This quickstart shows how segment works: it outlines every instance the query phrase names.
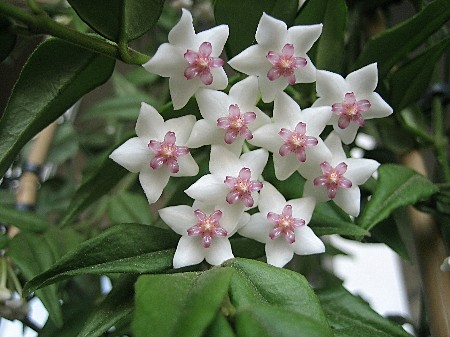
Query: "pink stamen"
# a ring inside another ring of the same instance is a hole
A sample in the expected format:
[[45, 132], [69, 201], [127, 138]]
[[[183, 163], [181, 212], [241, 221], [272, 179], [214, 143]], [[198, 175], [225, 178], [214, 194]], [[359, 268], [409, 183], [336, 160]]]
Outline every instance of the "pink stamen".
[[252, 134], [248, 127], [248, 125], [256, 119], [256, 114], [253, 112], [246, 112], [241, 114], [240, 108], [237, 104], [233, 104], [229, 106], [229, 113], [227, 117], [222, 117], [217, 119], [217, 127], [225, 129], [225, 134], [224, 139], [227, 144], [232, 144], [238, 135], [248, 140], [253, 138]]
[[194, 79], [195, 77], [199, 77], [203, 84], [210, 85], [213, 81], [213, 77], [211, 73], [211, 68], [215, 68], [222, 67], [224, 63], [222, 59], [210, 56], [212, 51], [212, 46], [210, 42], [203, 42], [200, 46], [198, 52], [188, 49], [184, 55], [184, 59], [188, 62], [189, 66], [185, 69], [184, 74], [185, 78], [188, 80]]
[[369, 110], [372, 104], [367, 100], [362, 100], [356, 101], [356, 98], [353, 92], [349, 92], [351, 93], [346, 93], [343, 103], [336, 103], [332, 105], [332, 111], [338, 115], [339, 115], [338, 125], [341, 129], [345, 129], [349, 126], [350, 122], [356, 123], [359, 127], [363, 127], [365, 125], [365, 121], [361, 113]]
[[204, 248], [209, 248], [211, 244], [214, 237], [225, 237], [229, 234], [224, 228], [220, 226], [219, 222], [222, 216], [222, 212], [220, 210], [216, 210], [208, 216], [199, 209], [198, 209], [193, 212], [197, 219], [197, 221], [195, 225], [187, 229], [188, 236], [200, 236], [202, 239], [202, 244]]
[[163, 142], [160, 142], [156, 140], [150, 140], [148, 146], [155, 155], [150, 163], [150, 167], [155, 170], [159, 168], [164, 165], [168, 167], [171, 173], [176, 173], [179, 171], [179, 167], [177, 159], [178, 157], [183, 156], [189, 153], [189, 149], [184, 146], [175, 146], [176, 136], [174, 132], [168, 131], [165, 136]]
[[305, 226], [305, 221], [302, 219], [293, 218], [292, 213], [292, 206], [288, 204], [284, 207], [281, 215], [276, 213], [270, 212], [267, 214], [267, 218], [274, 226], [273, 230], [269, 233], [269, 237], [273, 240], [277, 239], [280, 235], [284, 236], [286, 241], [290, 244], [295, 243], [295, 229], [301, 226]]
[[291, 44], [285, 44], [280, 54], [273, 51], [269, 51], [266, 57], [273, 66], [268, 72], [267, 76], [270, 81], [273, 81], [277, 79], [281, 76], [285, 77], [288, 83], [292, 85], [296, 83], [296, 78], [293, 70], [306, 66], [307, 62], [305, 58], [301, 57], [294, 57], [294, 46]]
[[226, 200], [229, 204], [233, 204], [240, 200], [247, 207], [252, 207], [254, 203], [254, 199], [251, 195], [252, 192], [256, 192], [262, 189], [263, 185], [260, 181], [256, 180], [250, 180], [251, 176], [251, 170], [248, 168], [242, 168], [239, 173], [238, 177], [227, 176], [224, 182], [230, 189], [230, 192], [226, 195]]
[[343, 161], [334, 168], [326, 161], [325, 161], [320, 165], [323, 175], [315, 178], [313, 182], [315, 186], [324, 186], [327, 188], [327, 192], [328, 198], [332, 199], [335, 198], [338, 188], [352, 188], [352, 182], [348, 179], [344, 177], [344, 174], [347, 170], [347, 165]]
[[293, 131], [285, 128], [281, 129], [278, 134], [282, 137], [285, 143], [281, 146], [279, 150], [279, 154], [284, 157], [291, 153], [295, 154], [299, 162], [306, 162], [306, 153], [305, 149], [309, 147], [316, 146], [318, 142], [317, 138], [310, 136], [306, 136], [306, 123], [299, 122]]

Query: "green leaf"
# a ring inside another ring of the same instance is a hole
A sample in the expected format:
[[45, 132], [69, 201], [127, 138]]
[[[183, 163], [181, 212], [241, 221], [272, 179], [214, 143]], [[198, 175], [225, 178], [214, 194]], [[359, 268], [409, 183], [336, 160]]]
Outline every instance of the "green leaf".
[[7, 58], [10, 53], [13, 49], [16, 43], [17, 37], [17, 35], [10, 30], [11, 22], [10, 20], [5, 17], [1, 16], [0, 19], [0, 63]]
[[102, 336], [108, 329], [121, 320], [131, 315], [134, 309], [134, 285], [137, 277], [133, 275], [126, 275], [115, 284], [112, 290], [107, 296], [94, 310], [77, 336], [80, 337], [95, 337]]
[[80, 244], [76, 250], [70, 252], [64, 256], [48, 270], [36, 277], [26, 284], [25, 290], [30, 292], [71, 276], [86, 274], [129, 273], [151, 273], [163, 271], [172, 266], [173, 253], [179, 237], [172, 232], [151, 226], [135, 224], [120, 224], [112, 227], [101, 234]]
[[215, 318], [215, 319], [210, 326], [206, 332], [203, 336], [206, 337], [234, 337], [236, 336], [230, 324], [226, 318], [222, 313], [218, 313]]
[[377, 242], [380, 242], [385, 244], [393, 250], [402, 258], [406, 261], [410, 260], [407, 248], [401, 237], [399, 231], [398, 226], [394, 219], [387, 219], [382, 221], [376, 226], [371, 230], [371, 235], [370, 240], [373, 239]]
[[354, 65], [353, 69], [357, 69], [374, 62], [378, 62], [379, 77], [384, 78], [394, 65], [401, 61], [406, 59], [407, 55], [430, 37], [430, 35], [442, 27], [450, 18], [450, 0], [436, 0], [432, 2], [420, 12], [409, 19], [391, 28], [376, 36], [371, 40], [367, 44], [363, 51]]
[[261, 17], [264, 12], [287, 23], [288, 26], [293, 23], [296, 13], [298, 4], [298, 0], [248, 0], [244, 1], [240, 0], [216, 0], [214, 6], [214, 13], [217, 24], [228, 24], [230, 32], [226, 47], [228, 57], [230, 58], [236, 55], [254, 43], [256, 30]]
[[[9, 242], [8, 254], [19, 268], [24, 276], [25, 280], [30, 280], [34, 277], [50, 267], [55, 262], [56, 258], [48, 242], [43, 235], [25, 232], [21, 232]], [[49, 316], [56, 326], [62, 326], [63, 323], [60, 303], [56, 285], [55, 285], [36, 291], [36, 294], [43, 304], [49, 313]]]
[[114, 68], [115, 60], [89, 51], [58, 39], [49, 39], [39, 45], [24, 67], [16, 84], [0, 122], [0, 177], [4, 174], [23, 146], [40, 131], [61, 115], [86, 93], [103, 83], [109, 78]]
[[347, 19], [347, 8], [345, 0], [329, 0], [325, 1], [309, 1], [305, 3], [295, 21], [295, 25], [307, 25], [324, 23], [322, 33], [319, 39], [308, 54], [318, 69], [324, 69], [339, 73], [342, 69], [342, 65], [344, 58], [344, 36]]
[[419, 100], [428, 87], [432, 78], [434, 71], [439, 60], [450, 45], [450, 37], [437, 43], [418, 56], [414, 58], [397, 70], [390, 79], [390, 101], [394, 108], [394, 109], [399, 111], [411, 104]]
[[69, 159], [74, 157], [79, 149], [78, 135], [73, 125], [69, 123], [65, 123], [58, 126], [47, 157], [47, 162], [51, 163], [55, 165], [60, 165], [65, 161]]
[[270, 337], [274, 336], [281, 337], [332, 337], [334, 336], [330, 329], [325, 325], [320, 324], [306, 315], [283, 308], [260, 304], [240, 310], [239, 310], [236, 316], [236, 328], [238, 336], [255, 337]]
[[26, 212], [15, 209], [11, 207], [0, 205], [0, 222], [15, 226], [23, 230], [27, 231], [38, 232], [42, 232], [46, 230], [48, 226], [47, 220], [33, 212]]
[[158, 20], [164, 4], [164, 0], [149, 0], [137, 1], [115, 0], [110, 0], [106, 3], [101, 1], [81, 0], [69, 0], [70, 4], [81, 18], [85, 22], [93, 29], [103, 36], [117, 42], [122, 39], [128, 42], [139, 37], [151, 29]]
[[132, 222], [151, 225], [152, 221], [149, 204], [144, 194], [140, 194], [127, 192], [121, 192], [121, 193], [113, 196], [108, 203], [108, 216], [113, 223], [132, 223]]
[[343, 337], [371, 337], [375, 336], [384, 337], [411, 337], [401, 327], [384, 318], [370, 308], [370, 306], [360, 298], [349, 293], [346, 289], [341, 286], [316, 291], [320, 300], [329, 322], [336, 336]]
[[90, 120], [94, 118], [104, 118], [109, 120], [132, 121], [136, 121], [138, 117], [140, 109], [141, 104], [143, 101], [147, 102], [147, 97], [139, 94], [135, 94], [133, 95], [122, 96], [109, 98], [95, 105], [90, 109], [81, 115], [80, 118], [83, 121]]
[[395, 209], [409, 205], [428, 198], [439, 190], [430, 180], [413, 170], [400, 165], [390, 164], [383, 164], [378, 169], [378, 181], [376, 189], [371, 198], [364, 208], [362, 213], [358, 220], [358, 225], [362, 228], [369, 230], [377, 224], [388, 217]]

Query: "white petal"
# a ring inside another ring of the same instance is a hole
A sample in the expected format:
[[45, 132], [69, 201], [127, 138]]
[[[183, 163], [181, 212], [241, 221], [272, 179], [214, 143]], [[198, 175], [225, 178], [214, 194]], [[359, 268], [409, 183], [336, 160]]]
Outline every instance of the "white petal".
[[183, 56], [186, 51], [180, 47], [172, 45], [168, 43], [164, 43], [159, 46], [156, 52], [143, 66], [148, 72], [156, 74], [163, 77], [170, 77], [176, 74], [183, 74], [185, 67], [186, 69], [187, 64]]
[[194, 176], [198, 174], [199, 170], [199, 166], [198, 165], [190, 153], [188, 154], [177, 158], [177, 159], [179, 166], [179, 170], [177, 173], [171, 174], [171, 176], [178, 177], [190, 176]]
[[142, 187], [150, 204], [154, 203], [158, 200], [161, 195], [163, 190], [167, 184], [169, 179], [170, 175], [168, 168], [164, 166], [156, 170], [149, 167], [147, 167], [140, 172], [139, 176], [139, 180]]
[[307, 135], [318, 137], [320, 135], [330, 119], [332, 115], [332, 111], [330, 107], [316, 107], [314, 108], [309, 108], [302, 110], [300, 114], [297, 116], [297, 120], [303, 122], [307, 124]]
[[196, 98], [200, 112], [205, 119], [211, 122], [216, 123], [218, 118], [228, 116], [229, 111], [229, 107], [233, 102], [228, 96], [228, 95], [220, 91], [208, 89], [200, 89], [196, 94]]
[[259, 77], [259, 83], [261, 94], [261, 99], [266, 103], [272, 102], [275, 98], [277, 94], [283, 91], [288, 85], [287, 80], [283, 77], [278, 78], [277, 80], [271, 81], [267, 78], [267, 71]]
[[174, 256], [173, 263], [174, 268], [179, 268], [192, 265], [198, 264], [204, 260], [204, 249], [201, 244], [201, 239], [198, 237], [182, 236], [180, 239]]
[[331, 152], [321, 139], [318, 136], [318, 143], [316, 146], [307, 148], [306, 151], [306, 161], [298, 166], [298, 171], [304, 178], [309, 179], [317, 177], [321, 175], [320, 164], [325, 161], [331, 162], [332, 156]]
[[169, 85], [170, 93], [174, 109], [176, 110], [180, 109], [186, 105], [189, 100], [200, 86], [202, 84], [198, 76], [191, 80], [187, 80], [182, 73], [175, 75], [169, 78]]
[[[313, 181], [313, 179], [308, 179], [305, 183], [304, 187], [303, 196], [304, 197], [311, 197], [315, 198], [317, 203], [322, 202], [328, 201], [329, 200], [326, 187], [322, 186], [314, 186]], [[316, 175], [320, 177], [321, 174]]]
[[386, 103], [378, 93], [372, 93], [368, 95], [363, 98], [368, 99], [371, 104], [371, 106], [369, 110], [363, 114], [364, 119], [381, 118], [386, 117], [392, 114], [393, 113], [393, 109]]
[[333, 200], [340, 208], [350, 215], [357, 217], [360, 211], [360, 190], [358, 186], [353, 186], [350, 188], [341, 188], [337, 190], [336, 196]]
[[179, 21], [171, 30], [168, 35], [168, 39], [170, 43], [174, 45], [179, 45], [188, 48], [188, 46], [192, 45], [194, 41], [195, 35], [195, 31], [193, 25], [193, 21], [191, 13], [187, 9], [182, 9], [182, 15]]
[[317, 70], [316, 75], [316, 87], [317, 95], [322, 98], [326, 98], [333, 103], [325, 105], [329, 105], [340, 102], [344, 100], [345, 93], [349, 92], [348, 86], [344, 78], [338, 74], [329, 71], [321, 70]]
[[229, 240], [227, 238], [215, 237], [212, 241], [210, 248], [204, 248], [205, 259], [209, 264], [214, 265], [219, 265], [228, 260], [234, 258]]
[[239, 219], [238, 224], [235, 229], [229, 236], [231, 236], [235, 234], [238, 230], [242, 228], [248, 223], [249, 223], [251, 217], [249, 213], [244, 212]]
[[211, 56], [216, 57], [220, 56], [221, 53], [228, 38], [229, 32], [229, 27], [226, 25], [220, 25], [204, 31], [197, 34], [196, 38], [195, 38], [198, 45], [194, 47], [198, 49], [203, 42], [210, 42], [212, 46]]
[[348, 165], [347, 170], [344, 176], [351, 180], [353, 184], [360, 185], [366, 182], [377, 169], [379, 166], [381, 164], [374, 160], [361, 158], [362, 159], [349, 158], [345, 161]]
[[331, 165], [334, 166], [345, 160], [347, 158], [343, 149], [342, 144], [340, 138], [335, 132], [331, 132], [328, 136], [326, 140], [324, 142], [325, 144], [329, 149], [332, 154], [333, 157]]
[[293, 153], [288, 154], [288, 155], [283, 157], [276, 152], [273, 153], [273, 158], [275, 170], [275, 174], [277, 179], [283, 181], [290, 177], [298, 168], [301, 164]]
[[224, 131], [217, 128], [216, 124], [212, 122], [205, 119], [201, 119], [195, 123], [190, 136], [186, 144], [189, 148], [197, 148], [205, 145], [214, 144], [220, 144], [222, 141], [224, 144]]
[[259, 45], [253, 45], [244, 50], [239, 54], [232, 58], [228, 63], [231, 67], [240, 72], [250, 75], [263, 76], [267, 76], [267, 73], [271, 67], [271, 63], [266, 59], [266, 57], [268, 50]]
[[238, 232], [242, 236], [250, 238], [260, 242], [265, 243], [270, 240], [269, 234], [273, 227], [267, 219], [267, 213], [257, 213], [252, 215], [249, 222], [241, 228]]
[[368, 65], [349, 74], [346, 78], [349, 88], [354, 92], [357, 97], [360, 95], [366, 94], [375, 91], [378, 81], [378, 72], [376, 62]]
[[294, 252], [288, 243], [281, 237], [275, 240], [271, 240], [266, 244], [265, 248], [267, 259], [267, 263], [277, 267], [282, 267], [288, 263], [293, 257]]
[[257, 179], [261, 175], [264, 168], [267, 163], [269, 154], [267, 150], [263, 149], [259, 149], [248, 152], [241, 155], [240, 159], [244, 165], [244, 167], [247, 167], [251, 169], [251, 175], [252, 179]]
[[211, 151], [209, 164], [209, 168], [210, 172], [221, 179], [225, 179], [226, 176], [231, 176], [236, 177], [243, 166], [241, 161], [236, 155], [225, 148], [225, 147], [217, 145], [211, 146]]
[[213, 82], [209, 85], [204, 85], [199, 79], [198, 81], [200, 82], [199, 87], [205, 87], [211, 89], [218, 90], [222, 90], [226, 88], [228, 84], [228, 78], [225, 71], [222, 66], [218, 68], [214, 68], [210, 70], [213, 77]]
[[186, 143], [191, 133], [193, 127], [196, 121], [195, 115], [186, 115], [181, 117], [177, 118], [170, 119], [166, 121], [164, 126], [166, 130], [174, 132], [176, 136], [176, 146], [184, 146]]
[[259, 209], [264, 216], [267, 216], [267, 212], [274, 212], [278, 214], [281, 214], [285, 205], [286, 205], [286, 201], [284, 197], [273, 185], [266, 181], [263, 182], [264, 186], [260, 193], [260, 198], [258, 206]]
[[347, 128], [343, 129], [340, 128], [338, 124], [338, 117], [333, 117], [333, 127], [334, 131], [339, 137], [344, 144], [348, 144], [352, 143], [355, 139], [358, 131], [359, 129], [359, 125], [355, 123], [351, 122], [350, 123]]
[[270, 16], [265, 13], [263, 13], [258, 25], [255, 36], [257, 42], [266, 48], [272, 49], [273, 51], [280, 52], [286, 42], [287, 34], [287, 28], [286, 24], [282, 21], [274, 18]]
[[120, 165], [124, 167], [131, 172], [136, 173], [148, 165], [152, 157], [152, 152], [148, 149], [147, 144], [143, 140], [138, 137], [135, 137], [128, 140], [123, 144], [117, 148], [111, 153], [109, 157], [113, 160]]
[[178, 205], [180, 206], [175, 206], [163, 208], [158, 211], [161, 218], [168, 226], [178, 234], [183, 235], [187, 235], [187, 229], [194, 225], [196, 223], [196, 219], [192, 207], [184, 205]]
[[304, 55], [305, 58], [307, 62], [306, 66], [294, 70], [294, 73], [296, 77], [296, 83], [311, 83], [316, 81], [316, 74], [317, 70], [312, 61], [309, 57], [308, 55]]
[[299, 54], [307, 53], [320, 36], [322, 31], [323, 25], [321, 24], [317, 24], [313, 25], [304, 25], [294, 26], [288, 29], [287, 40], [294, 45], [294, 52], [296, 56]]
[[292, 207], [292, 213], [294, 218], [299, 218], [304, 220], [306, 224], [308, 224], [311, 218], [316, 204], [316, 200], [312, 197], [302, 197], [304, 198], [300, 198], [287, 201], [287, 204], [290, 204]]
[[249, 142], [249, 143], [266, 149], [274, 153], [277, 153], [279, 149], [284, 143], [282, 138], [278, 134], [282, 127], [280, 124], [266, 124], [259, 128], [253, 132], [253, 138]]
[[240, 203], [232, 205], [228, 204], [225, 200], [222, 203], [215, 206], [214, 209], [218, 209], [222, 211], [222, 217], [220, 221], [220, 225], [225, 229], [226, 229], [228, 233], [228, 238], [237, 230], [238, 224], [242, 217], [244, 213], [244, 206]]
[[245, 107], [250, 106], [254, 106], [257, 104], [259, 92], [258, 85], [258, 80], [256, 76], [249, 76], [246, 78], [238, 82], [231, 87], [229, 92], [229, 96], [234, 100], [238, 102]]
[[156, 109], [152, 106], [143, 102], [141, 106], [135, 129], [137, 136], [141, 138], [146, 140], [147, 142], [153, 139], [162, 141], [166, 131], [164, 127], [164, 122], [163, 118]]
[[271, 119], [266, 113], [262, 112], [259, 108], [255, 107], [254, 109], [252, 108], [248, 110], [253, 110], [254, 113], [255, 111], [256, 116], [256, 120], [252, 123], [249, 125], [249, 129], [253, 131], [262, 126], [267, 124], [271, 123]]
[[274, 102], [274, 106], [273, 117], [276, 123], [283, 124], [283, 127], [289, 127], [291, 123], [299, 119], [300, 117], [301, 111], [300, 107], [290, 96], [283, 92], [281, 92], [276, 95]]
[[203, 176], [188, 188], [184, 191], [188, 196], [194, 199], [199, 200], [206, 203], [217, 203], [224, 202], [227, 194], [229, 190], [222, 180], [220, 180], [215, 176], [211, 174]]
[[294, 249], [295, 254], [302, 255], [306, 255], [322, 253], [325, 251], [325, 247], [323, 243], [314, 233], [308, 226], [301, 226], [295, 230], [295, 241], [292, 245], [293, 251]]

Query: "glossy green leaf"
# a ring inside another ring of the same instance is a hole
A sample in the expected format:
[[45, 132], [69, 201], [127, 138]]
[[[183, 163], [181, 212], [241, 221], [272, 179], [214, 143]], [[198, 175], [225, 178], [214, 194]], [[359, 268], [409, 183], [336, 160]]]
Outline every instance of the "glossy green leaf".
[[330, 329], [325, 325], [320, 324], [306, 315], [283, 308], [261, 304], [250, 307], [238, 311], [236, 317], [236, 328], [238, 336], [255, 337], [270, 337], [274, 336], [281, 337], [332, 337], [334, 336]]
[[90, 316], [85, 323], [82, 329], [76, 337], [95, 337], [102, 336], [108, 329], [121, 320], [131, 315], [134, 309], [134, 285], [137, 277], [133, 275], [126, 275], [115, 284], [112, 290], [100, 304], [95, 308]]
[[392, 164], [384, 164], [379, 167], [378, 172], [378, 181], [376, 189], [371, 198], [364, 208], [362, 213], [358, 220], [358, 225], [365, 229], [369, 230], [381, 221], [387, 218], [395, 209], [409, 205], [428, 198], [439, 190], [430, 180], [413, 170], [400, 165]]
[[127, 192], [122, 192], [113, 196], [108, 202], [108, 216], [113, 223], [138, 223], [151, 225], [152, 221], [149, 204], [144, 194], [140, 194]]
[[40, 131], [61, 115], [86, 93], [103, 83], [109, 78], [114, 68], [115, 60], [106, 57], [57, 39], [51, 39], [42, 43], [31, 56], [24, 67], [16, 84], [0, 122], [0, 177], [4, 174], [23, 146]]
[[232, 303], [238, 310], [243, 309], [261, 304], [269, 304], [273, 306], [283, 308], [294, 313], [298, 313], [305, 316], [319, 324], [326, 325], [326, 320], [317, 298], [308, 282], [301, 274], [285, 269], [277, 268], [262, 262], [237, 258], [224, 263], [224, 265], [234, 268], [237, 272], [233, 276], [231, 281], [230, 298]]
[[49, 269], [36, 277], [25, 285], [26, 291], [32, 291], [66, 278], [72, 276], [84, 274], [129, 273], [151, 273], [163, 271], [172, 266], [173, 253], [179, 237], [172, 232], [151, 226], [135, 224], [123, 224], [114, 226], [99, 235], [80, 244], [77, 249], [68, 253]]
[[[26, 280], [30, 280], [34, 277], [50, 267], [56, 261], [56, 257], [53, 253], [50, 245], [43, 235], [25, 232], [21, 232], [10, 241], [8, 250], [8, 254], [19, 268]], [[49, 313], [50, 318], [56, 326], [62, 326], [63, 323], [60, 303], [56, 285], [52, 285], [49, 287], [36, 291], [36, 294], [43, 304]]]
[[11, 22], [7, 19], [1, 15], [0, 20], [0, 63], [8, 57], [8, 56], [13, 49], [16, 43], [17, 37], [17, 35], [10, 30]]
[[390, 103], [393, 105], [394, 109], [399, 111], [411, 104], [418, 101], [424, 94], [429, 85], [436, 67], [439, 60], [450, 45], [450, 37], [437, 43], [418, 56], [414, 58], [394, 72], [389, 81], [390, 83]]
[[347, 7], [344, 0], [328, 0], [324, 1], [309, 1], [305, 3], [295, 21], [295, 25], [300, 25], [323, 24], [323, 28], [321, 36], [308, 54], [318, 69], [322, 69], [339, 73], [341, 70], [344, 57], [344, 40], [345, 29], [347, 21]]
[[382, 78], [390, 71], [393, 66], [402, 61], [406, 60], [408, 54], [428, 39], [430, 35], [442, 27], [450, 18], [450, 0], [436, 0], [432, 2], [420, 12], [411, 18], [395, 26], [376, 36], [371, 40], [367, 44], [363, 51], [354, 65], [353, 69], [357, 69], [374, 62], [378, 62], [379, 77]]
[[370, 308], [370, 306], [359, 297], [355, 296], [350, 293], [342, 286], [336, 286], [336, 287], [320, 290], [317, 293], [328, 319], [329, 324], [333, 329], [335, 336], [344, 337], [371, 337], [375, 336], [386, 337], [411, 337], [401, 327], [384, 318]]
[[240, 0], [215, 0], [214, 13], [217, 24], [228, 24], [230, 31], [226, 47], [228, 57], [230, 58], [236, 55], [251, 45], [255, 42], [255, 35], [258, 24], [263, 12], [283, 21], [289, 26], [293, 23], [296, 13], [298, 5], [298, 0], [248, 0], [244, 1]]
[[32, 212], [27, 212], [18, 210], [11, 207], [0, 205], [0, 222], [15, 226], [23, 230], [28, 231], [37, 232], [41, 232], [45, 231], [48, 226], [48, 223], [46, 219]]
[[77, 13], [89, 26], [100, 34], [114, 41], [118, 41], [123, 38], [128, 42], [139, 37], [151, 29], [157, 21], [162, 11], [164, 0], [149, 0], [137, 1], [115, 0], [110, 0], [106, 3], [101, 1], [81, 0], [69, 0], [70, 5], [74, 8]]

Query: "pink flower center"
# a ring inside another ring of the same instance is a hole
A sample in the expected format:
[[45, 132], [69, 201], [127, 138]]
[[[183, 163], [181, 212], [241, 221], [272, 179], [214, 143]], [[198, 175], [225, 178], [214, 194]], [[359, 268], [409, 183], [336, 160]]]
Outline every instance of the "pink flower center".
[[254, 180], [250, 180], [251, 176], [251, 170], [248, 168], [242, 168], [239, 173], [238, 177], [227, 176], [224, 182], [230, 189], [230, 192], [226, 195], [226, 200], [229, 204], [233, 204], [240, 200], [247, 207], [252, 207], [254, 203], [254, 200], [251, 194], [252, 192], [256, 192], [262, 189], [263, 185], [260, 181]]
[[213, 81], [213, 77], [211, 73], [211, 68], [217, 68], [223, 66], [224, 62], [222, 59], [210, 56], [212, 51], [212, 46], [210, 42], [203, 42], [200, 46], [198, 52], [188, 49], [184, 54], [184, 59], [188, 62], [189, 66], [185, 69], [184, 74], [185, 78], [188, 80], [194, 79], [195, 77], [199, 77], [203, 84], [210, 85]]
[[368, 111], [372, 104], [367, 100], [362, 100], [356, 101], [356, 98], [353, 92], [345, 93], [345, 97], [343, 103], [336, 103], [332, 105], [332, 111], [338, 115], [339, 115], [338, 125], [341, 129], [345, 129], [349, 126], [350, 122], [356, 123], [360, 127], [364, 127], [365, 121], [361, 113]]
[[227, 117], [222, 117], [217, 119], [217, 127], [225, 130], [225, 134], [224, 139], [227, 144], [232, 144], [238, 135], [248, 140], [253, 138], [252, 134], [248, 127], [248, 125], [256, 119], [256, 114], [253, 112], [246, 112], [241, 114], [240, 108], [237, 104], [233, 104], [229, 106], [229, 113]]
[[168, 167], [171, 173], [176, 173], [179, 171], [179, 167], [177, 159], [178, 157], [183, 156], [189, 153], [189, 149], [184, 146], [175, 146], [176, 136], [174, 132], [168, 131], [165, 136], [163, 143], [156, 140], [150, 140], [148, 146], [154, 154], [154, 158], [150, 161], [150, 167], [155, 170], [159, 168], [164, 165]]
[[288, 204], [283, 208], [282, 215], [271, 212], [267, 213], [267, 219], [273, 224], [274, 228], [269, 234], [269, 235], [272, 240], [277, 239], [281, 235], [283, 235], [288, 243], [291, 244], [295, 242], [295, 229], [301, 226], [305, 225], [305, 221], [302, 219], [293, 218], [292, 213], [292, 206]]
[[212, 214], [208, 215], [204, 214], [199, 208], [193, 212], [197, 219], [197, 221], [195, 225], [187, 229], [188, 236], [200, 236], [202, 239], [202, 244], [204, 248], [209, 248], [211, 244], [214, 237], [225, 237], [229, 234], [224, 228], [220, 226], [219, 222], [222, 216], [222, 212], [219, 210], [215, 210]]
[[320, 166], [323, 174], [322, 176], [315, 178], [313, 182], [315, 186], [325, 186], [327, 189], [328, 198], [332, 199], [335, 198], [336, 194], [338, 188], [348, 188], [352, 187], [352, 182], [348, 179], [344, 177], [344, 174], [347, 170], [347, 164], [343, 162], [339, 164], [334, 168], [325, 160]]
[[291, 153], [295, 153], [295, 154], [299, 162], [306, 162], [306, 153], [305, 148], [315, 146], [319, 143], [318, 142], [317, 138], [310, 136], [306, 136], [306, 124], [302, 122], [299, 122], [293, 131], [283, 128], [277, 133], [281, 136], [285, 143], [281, 146], [279, 150], [279, 154], [284, 157]]
[[270, 81], [273, 81], [277, 79], [281, 76], [285, 77], [288, 83], [292, 85], [296, 83], [296, 78], [294, 72], [297, 69], [306, 66], [307, 62], [305, 58], [301, 57], [294, 57], [294, 46], [291, 44], [285, 44], [280, 54], [273, 51], [269, 51], [266, 57], [273, 66], [268, 72], [267, 76]]

